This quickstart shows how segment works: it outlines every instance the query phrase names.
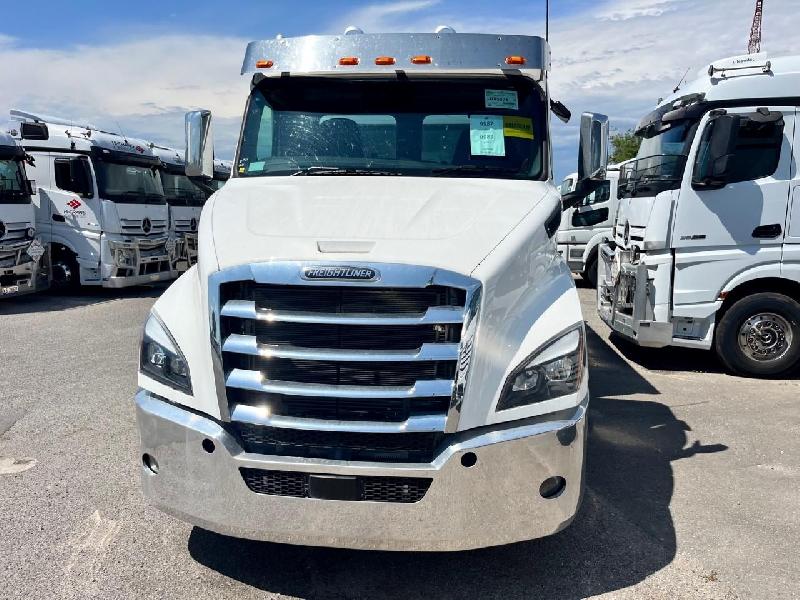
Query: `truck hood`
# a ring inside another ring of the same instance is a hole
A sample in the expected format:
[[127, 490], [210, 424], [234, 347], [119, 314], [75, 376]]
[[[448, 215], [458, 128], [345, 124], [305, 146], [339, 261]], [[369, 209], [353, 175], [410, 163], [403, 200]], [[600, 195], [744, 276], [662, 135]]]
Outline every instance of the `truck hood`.
[[346, 261], [418, 264], [469, 274], [547, 193], [550, 183], [513, 180], [359, 176], [297, 176], [293, 177], [233, 178], [214, 196], [212, 210], [205, 210], [203, 219], [210, 218], [218, 266], [222, 269], [242, 264], [275, 260]]

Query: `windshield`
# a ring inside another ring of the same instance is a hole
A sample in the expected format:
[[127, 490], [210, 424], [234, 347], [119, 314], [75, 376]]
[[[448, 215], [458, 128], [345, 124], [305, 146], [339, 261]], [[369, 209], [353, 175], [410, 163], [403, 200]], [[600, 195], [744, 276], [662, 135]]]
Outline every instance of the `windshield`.
[[153, 166], [141, 164], [129, 164], [104, 161], [93, 161], [97, 178], [99, 194], [101, 198], [121, 203], [164, 204], [166, 200], [158, 170]]
[[545, 138], [545, 116], [539, 88], [527, 79], [502, 77], [461, 79], [346, 79], [293, 77], [263, 80], [251, 95], [245, 119], [239, 152], [238, 177], [289, 175], [332, 175], [336, 174], [516, 178], [539, 179], [543, 176], [543, 146]]
[[620, 182], [620, 197], [652, 196], [666, 190], [679, 188], [697, 121], [679, 121], [667, 129], [648, 137], [643, 138], [635, 160], [627, 165]]
[[10, 159], [0, 159], [0, 203], [30, 203], [31, 201], [26, 185], [24, 171], [22, 165], [18, 160]]
[[175, 206], [202, 206], [206, 199], [206, 194], [201, 190], [184, 174], [178, 174], [162, 171], [161, 174], [161, 181], [166, 199], [169, 204]]

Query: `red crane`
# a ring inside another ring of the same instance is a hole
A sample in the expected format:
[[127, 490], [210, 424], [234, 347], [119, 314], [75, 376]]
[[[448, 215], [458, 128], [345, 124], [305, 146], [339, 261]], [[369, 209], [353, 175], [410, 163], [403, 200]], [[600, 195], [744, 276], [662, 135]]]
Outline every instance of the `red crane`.
[[756, 0], [756, 5], [750, 35], [748, 47], [748, 53], [751, 54], [759, 53], [761, 50], [761, 39], [762, 21], [764, 0]]

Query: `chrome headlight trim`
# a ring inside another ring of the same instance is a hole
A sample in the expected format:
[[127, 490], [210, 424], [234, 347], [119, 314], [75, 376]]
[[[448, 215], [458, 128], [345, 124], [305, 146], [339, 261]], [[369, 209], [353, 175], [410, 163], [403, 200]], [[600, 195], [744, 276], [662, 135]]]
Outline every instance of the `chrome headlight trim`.
[[[188, 363], [180, 348], [169, 330], [155, 312], [151, 311], [143, 329], [140, 351], [140, 357], [139, 368], [141, 372], [151, 378], [172, 388], [187, 394], [192, 395], [191, 378]], [[162, 364], [157, 364], [156, 359]]]
[[[500, 412], [531, 405], [576, 393], [580, 390], [588, 362], [585, 327], [583, 322], [567, 328], [551, 338], [526, 357], [507, 377], [495, 411]], [[574, 376], [565, 380], [551, 379], [547, 367], [553, 368], [560, 361], [573, 362]], [[515, 382], [527, 372], [531, 371], [531, 378], [536, 375], [537, 386], [522, 390], [514, 390]], [[577, 332], [577, 342], [574, 349], [570, 349], [569, 337]], [[564, 349], [558, 347], [561, 342], [566, 344]]]

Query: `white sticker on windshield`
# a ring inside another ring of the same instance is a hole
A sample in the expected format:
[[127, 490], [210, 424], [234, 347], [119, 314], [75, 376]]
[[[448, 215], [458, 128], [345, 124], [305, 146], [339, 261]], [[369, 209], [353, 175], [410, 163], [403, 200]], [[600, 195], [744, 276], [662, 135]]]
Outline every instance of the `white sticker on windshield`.
[[496, 108], [512, 110], [518, 110], [518, 96], [517, 91], [485, 89], [485, 108]]
[[502, 116], [486, 115], [470, 115], [470, 142], [472, 155], [489, 156], [505, 156], [504, 124]]

